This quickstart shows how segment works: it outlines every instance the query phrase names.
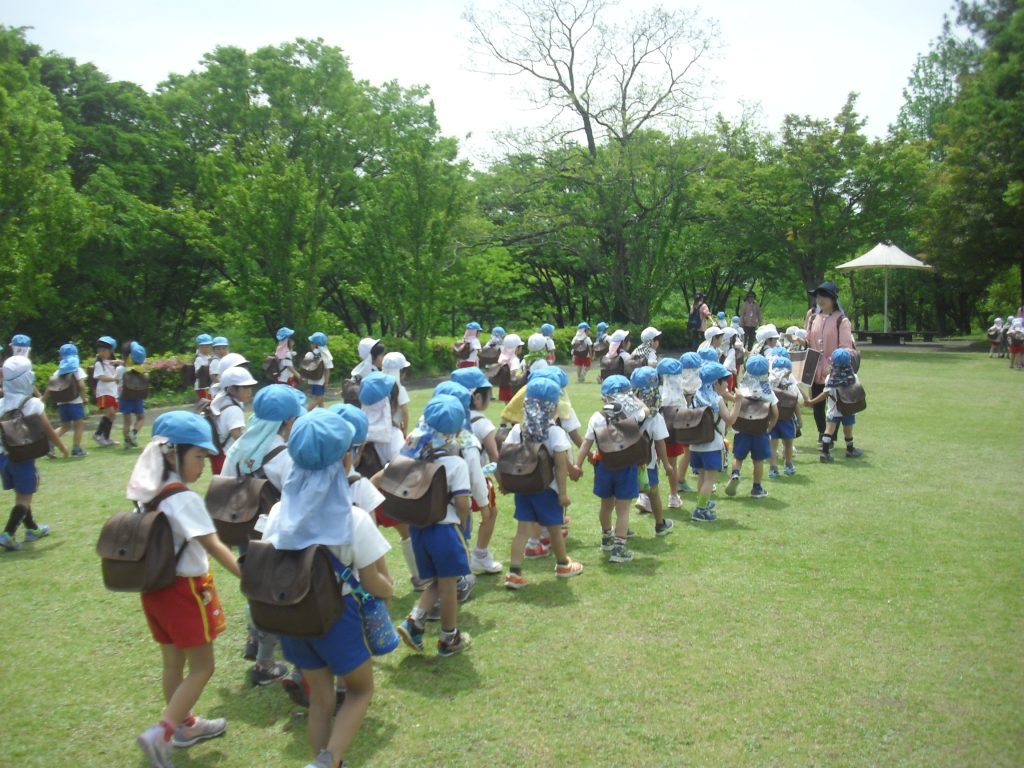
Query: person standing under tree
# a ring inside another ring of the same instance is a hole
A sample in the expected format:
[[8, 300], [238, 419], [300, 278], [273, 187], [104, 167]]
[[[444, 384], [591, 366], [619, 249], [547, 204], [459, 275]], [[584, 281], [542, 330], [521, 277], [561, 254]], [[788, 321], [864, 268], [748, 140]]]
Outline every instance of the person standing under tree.
[[702, 291], [697, 291], [689, 310], [688, 321], [688, 327], [690, 334], [690, 349], [695, 351], [704, 340], [704, 333], [708, 326], [708, 318], [711, 313], [709, 308], [705, 301], [705, 293]]
[[740, 311], [740, 323], [745, 335], [745, 345], [748, 350], [751, 349], [755, 341], [755, 335], [756, 329], [762, 324], [762, 312], [754, 291], [750, 290], [747, 294], [743, 305]]

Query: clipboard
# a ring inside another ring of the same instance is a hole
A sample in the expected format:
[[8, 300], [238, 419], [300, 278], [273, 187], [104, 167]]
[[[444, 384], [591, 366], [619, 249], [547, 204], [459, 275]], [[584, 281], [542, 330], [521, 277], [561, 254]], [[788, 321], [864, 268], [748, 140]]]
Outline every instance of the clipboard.
[[[813, 385], [816, 372], [821, 359], [821, 354], [818, 350], [812, 349], [808, 349], [803, 352], [804, 358], [800, 364], [800, 369], [799, 378], [802, 383], [809, 387]], [[796, 375], [797, 362], [794, 361], [793, 365], [794, 369], [794, 375]]]

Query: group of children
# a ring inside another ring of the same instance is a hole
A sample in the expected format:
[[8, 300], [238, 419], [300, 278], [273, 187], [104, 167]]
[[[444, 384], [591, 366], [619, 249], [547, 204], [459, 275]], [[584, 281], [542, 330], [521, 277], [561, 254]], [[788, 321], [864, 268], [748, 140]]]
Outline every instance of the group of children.
[[987, 337], [990, 343], [989, 357], [1009, 358], [1009, 368], [1014, 369], [1024, 369], [1024, 317], [1019, 315], [1010, 318], [1005, 323], [1002, 317], [995, 318], [992, 326], [987, 329]]

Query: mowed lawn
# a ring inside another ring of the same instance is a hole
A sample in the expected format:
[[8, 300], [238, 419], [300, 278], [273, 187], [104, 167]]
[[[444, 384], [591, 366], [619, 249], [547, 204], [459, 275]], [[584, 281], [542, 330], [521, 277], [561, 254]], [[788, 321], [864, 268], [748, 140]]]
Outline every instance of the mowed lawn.
[[[546, 766], [821, 765], [1014, 766], [1024, 764], [1024, 512], [1020, 481], [1024, 458], [1024, 375], [980, 354], [910, 354], [866, 351], [862, 373], [870, 404], [855, 429], [864, 457], [820, 466], [809, 412], [797, 459], [797, 476], [768, 482], [769, 499], [749, 499], [749, 464], [736, 499], [719, 496], [717, 524], [690, 524], [691, 494], [671, 536], [655, 540], [651, 516], [635, 517], [634, 562], [610, 566], [600, 551], [596, 504], [588, 474], [572, 487], [570, 553], [587, 566], [581, 578], [555, 581], [551, 559], [526, 562], [527, 590], [506, 593], [498, 577], [482, 577], [475, 597], [460, 610], [460, 625], [475, 638], [469, 653], [443, 661], [433, 650], [438, 625], [430, 626], [425, 657], [399, 650], [376, 664], [376, 701], [348, 759], [349, 766]], [[35, 505], [36, 517], [54, 527], [52, 538], [0, 556], [0, 717], [5, 725], [0, 765], [141, 766], [133, 737], [160, 714], [160, 663], [136, 596], [104, 591], [93, 545], [108, 515], [126, 508], [124, 489], [136, 452], [92, 449], [85, 461], [41, 461], [43, 484]], [[198, 707], [200, 714], [229, 718], [227, 737], [174, 752], [177, 766], [303, 766], [309, 758], [304, 717], [278, 687], [256, 690], [246, 686], [245, 607], [234, 579], [218, 568], [217, 579], [230, 627], [217, 642], [219, 666]], [[414, 600], [394, 533], [388, 532], [397, 587], [391, 614], [400, 620]], [[506, 563], [513, 529], [511, 498], [502, 498], [494, 554]], [[600, 401], [594, 382], [569, 389], [583, 423]], [[413, 409], [422, 407], [428, 393], [416, 392]]]

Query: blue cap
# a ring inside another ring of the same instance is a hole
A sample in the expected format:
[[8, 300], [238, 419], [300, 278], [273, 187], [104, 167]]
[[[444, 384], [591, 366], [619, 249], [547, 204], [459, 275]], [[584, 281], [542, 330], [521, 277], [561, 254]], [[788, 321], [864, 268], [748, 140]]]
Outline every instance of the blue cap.
[[62, 375], [65, 374], [75, 372], [80, 368], [80, 358], [76, 355], [69, 355], [69, 356], [62, 358], [58, 367], [57, 373]]
[[353, 447], [363, 444], [366, 440], [369, 424], [367, 415], [359, 408], [354, 405], [347, 403], [341, 403], [330, 406], [329, 410], [341, 416], [352, 428], [354, 433], [352, 440]]
[[791, 360], [790, 352], [785, 348], [780, 346], [770, 347], [765, 349], [763, 353], [767, 358], [780, 357], [784, 357]]
[[78, 347], [74, 344], [69, 342], [62, 345], [59, 349], [59, 354], [61, 359], [71, 356], [79, 357], [79, 352]]
[[98, 345], [104, 345], [108, 346], [113, 349], [117, 346], [116, 339], [110, 336], [100, 336], [97, 341]]
[[597, 324], [596, 328], [598, 332], [602, 332], [606, 330], [609, 326], [608, 327], [608, 323], [602, 321]]
[[611, 375], [602, 382], [601, 391], [602, 396], [607, 396], [614, 393], [629, 391], [631, 387], [629, 380], [624, 375]]
[[396, 383], [396, 379], [392, 376], [375, 371], [369, 374], [361, 381], [359, 391], [359, 400], [362, 405], [371, 406], [390, 396], [390, 394]]
[[314, 333], [308, 337], [308, 341], [315, 344], [319, 347], [326, 347], [328, 343], [327, 336], [322, 332], [314, 332]]
[[31, 347], [31, 341], [30, 337], [24, 334], [17, 334], [12, 337], [10, 344], [13, 346], [24, 347]]
[[466, 329], [469, 330], [482, 331], [482, 326], [477, 322], [473, 321], [466, 324]]
[[544, 323], [540, 329], [541, 334], [545, 336], [549, 336], [553, 333], [555, 329], [553, 325], [549, 323]]
[[294, 334], [294, 330], [287, 327], [282, 327], [277, 330], [275, 336], [277, 341], [282, 341], [293, 336]]
[[492, 385], [487, 377], [479, 368], [474, 366], [455, 370], [450, 375], [450, 380], [460, 385], [470, 391], [483, 388], [491, 389]]
[[590, 328], [590, 324], [586, 322], [582, 322], [578, 324], [577, 329], [580, 330], [589, 330]]
[[833, 365], [842, 366], [850, 366], [852, 363], [852, 357], [849, 351], [843, 348], [838, 348], [833, 351], [830, 358]]
[[443, 381], [434, 388], [433, 396], [442, 395], [451, 396], [457, 400], [463, 407], [465, 425], [468, 426], [472, 395], [470, 391], [464, 386], [453, 381]]
[[205, 450], [212, 454], [216, 454], [217, 450], [213, 443], [212, 431], [209, 422], [199, 414], [189, 411], [178, 410], [166, 412], [157, 417], [152, 430], [153, 436], [165, 437], [173, 445], [189, 445], [196, 446]]
[[657, 370], [650, 366], [642, 366], [633, 371], [630, 378], [630, 383], [632, 387], [639, 389], [653, 389], [659, 385], [659, 380]]
[[758, 354], [754, 354], [747, 358], [745, 364], [745, 368], [748, 373], [754, 376], [766, 376], [770, 371], [770, 364], [765, 356]]
[[569, 379], [566, 373], [558, 366], [550, 365], [533, 372], [530, 376], [531, 379], [538, 377], [551, 379], [556, 382], [561, 389], [565, 389], [569, 383]]
[[734, 324], [738, 324], [740, 321], [740, 317], [735, 315], [732, 318], [731, 322]]
[[140, 365], [144, 363], [147, 355], [146, 349], [142, 345], [135, 341], [132, 341], [130, 345], [130, 356], [133, 363], [137, 365]]
[[702, 365], [700, 372], [700, 377], [702, 382], [706, 384], [730, 377], [731, 373], [725, 366], [717, 362], [709, 362]]
[[774, 369], [783, 369], [792, 371], [792, 362], [790, 358], [781, 356], [775, 356], [771, 362], [771, 367]]
[[499, 336], [506, 336], [506, 332], [504, 328], [500, 326], [494, 326], [491, 331], [492, 335]]
[[658, 362], [656, 370], [659, 375], [677, 375], [682, 373], [683, 369], [683, 365], [679, 360], [672, 358], [665, 358]]
[[539, 400], [550, 403], [557, 403], [561, 395], [561, 388], [553, 379], [544, 377], [535, 377], [531, 377], [526, 387], [526, 398], [530, 398]]
[[196, 346], [211, 345], [213, 341], [211, 334], [203, 333], [196, 336], [195, 341]]
[[683, 354], [680, 358], [680, 362], [683, 369], [699, 369], [704, 362], [699, 354], [691, 351]]
[[443, 434], [457, 434], [465, 423], [465, 409], [458, 399], [450, 395], [440, 394], [434, 396], [427, 404], [424, 410], [423, 418], [429, 427]]
[[723, 311], [719, 311], [717, 314], [717, 318], [720, 319], [724, 320], [727, 314]]
[[326, 409], [317, 408], [300, 416], [293, 424], [287, 444], [287, 449], [295, 465], [301, 469], [312, 470], [322, 470], [340, 461], [351, 447], [354, 431], [347, 421], [337, 414]]
[[291, 418], [297, 418], [305, 412], [305, 395], [298, 390], [286, 384], [272, 384], [259, 390], [253, 399], [253, 412], [256, 417], [266, 421], [283, 422]]
[[718, 362], [720, 358], [718, 351], [712, 348], [708, 348], [698, 352], [698, 354], [703, 361], [708, 362]]
[[229, 342], [227, 338], [223, 336], [218, 336], [212, 339], [212, 346], [216, 347], [223, 346], [229, 346]]

